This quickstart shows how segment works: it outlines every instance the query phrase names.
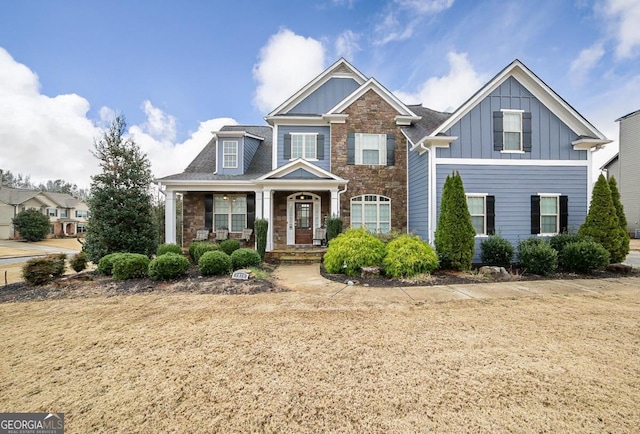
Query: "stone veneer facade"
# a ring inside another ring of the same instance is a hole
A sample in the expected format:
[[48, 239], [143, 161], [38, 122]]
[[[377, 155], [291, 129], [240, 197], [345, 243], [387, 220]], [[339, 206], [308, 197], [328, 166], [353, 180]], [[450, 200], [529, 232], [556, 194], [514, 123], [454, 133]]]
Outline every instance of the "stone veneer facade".
[[[344, 124], [332, 124], [331, 133], [331, 164], [333, 173], [349, 181], [346, 194], [341, 195], [340, 204], [341, 215], [344, 229], [350, 227], [350, 198], [364, 194], [376, 194], [386, 196], [391, 199], [391, 227], [406, 232], [407, 228], [407, 196], [406, 192], [407, 180], [407, 143], [400, 127], [396, 125], [395, 117], [399, 114], [373, 90], [369, 90], [358, 100], [345, 109], [343, 113], [349, 115]], [[395, 164], [391, 166], [361, 165], [347, 165], [347, 133], [388, 134], [395, 134]]]

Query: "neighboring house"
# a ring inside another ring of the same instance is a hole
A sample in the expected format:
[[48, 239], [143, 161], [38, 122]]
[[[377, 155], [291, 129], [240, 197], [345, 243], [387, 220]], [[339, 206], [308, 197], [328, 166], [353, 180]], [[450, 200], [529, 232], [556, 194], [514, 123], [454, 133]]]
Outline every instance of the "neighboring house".
[[593, 180], [591, 153], [610, 141], [518, 60], [510, 64], [453, 113], [443, 113], [417, 105], [406, 105], [374, 79], [365, 76], [342, 58], [267, 115], [268, 126], [235, 126], [221, 128], [183, 173], [159, 179], [166, 192], [166, 242], [175, 242], [175, 196], [184, 194], [184, 240], [194, 239], [197, 229], [229, 228], [232, 236], [253, 225], [254, 218], [266, 218], [270, 222], [266, 249], [271, 250], [312, 244], [313, 233], [330, 216], [341, 216], [345, 227], [367, 227], [370, 231], [389, 232], [392, 228], [416, 234], [433, 243], [442, 189], [446, 176], [457, 170], [462, 175], [478, 240], [498, 232], [514, 243], [533, 234], [550, 235], [579, 226], [585, 219]]
[[619, 152], [601, 168], [607, 172], [607, 178], [614, 176], [617, 181], [628, 224], [628, 231], [636, 238], [640, 237], [640, 170], [637, 170], [640, 166], [640, 109], [615, 120], [619, 123]]
[[50, 236], [62, 237], [67, 236], [83, 236], [88, 218], [88, 207], [85, 201], [74, 198], [70, 194], [46, 192], [35, 190], [18, 189], [6, 187], [0, 187], [0, 239], [14, 239], [17, 235], [12, 224], [12, 219], [19, 213], [27, 209], [36, 209], [48, 216], [51, 224]]

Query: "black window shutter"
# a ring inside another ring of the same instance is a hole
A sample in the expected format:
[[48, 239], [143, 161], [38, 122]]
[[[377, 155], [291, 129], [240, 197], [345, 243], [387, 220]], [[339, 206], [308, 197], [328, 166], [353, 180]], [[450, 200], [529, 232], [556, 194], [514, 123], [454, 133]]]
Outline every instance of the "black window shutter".
[[540, 234], [540, 196], [536, 195], [531, 195], [531, 234]]
[[322, 134], [318, 134], [317, 136], [317, 140], [316, 147], [317, 145], [316, 153], [316, 157], [319, 161], [324, 159], [324, 135]]
[[393, 134], [387, 134], [386, 140], [387, 140], [386, 146], [387, 156], [387, 166], [394, 166], [395, 164], [395, 135]]
[[212, 232], [213, 226], [213, 194], [207, 194], [204, 199], [205, 213], [205, 228]]
[[355, 133], [348, 133], [347, 136], [347, 164], [351, 165], [355, 164]]
[[254, 229], [255, 213], [255, 193], [249, 193], [246, 198], [247, 214], [247, 228]]
[[287, 160], [291, 159], [291, 136], [289, 133], [285, 133], [287, 134], [284, 134], [284, 144], [283, 157], [286, 161]]
[[495, 196], [486, 196], [486, 217], [487, 235], [495, 235]]
[[531, 152], [532, 148], [532, 127], [531, 112], [524, 112], [522, 115], [522, 128], [523, 152]]
[[559, 233], [568, 233], [568, 196], [560, 196], [559, 200], [560, 212], [560, 227]]
[[495, 111], [497, 112], [493, 112], [493, 121], [494, 143], [494, 151], [503, 151], [503, 112], [499, 111]]

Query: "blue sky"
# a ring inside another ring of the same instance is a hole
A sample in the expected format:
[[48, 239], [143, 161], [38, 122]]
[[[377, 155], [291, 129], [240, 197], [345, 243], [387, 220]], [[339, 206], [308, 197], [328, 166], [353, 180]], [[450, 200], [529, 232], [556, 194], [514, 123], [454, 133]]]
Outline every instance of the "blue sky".
[[[155, 176], [180, 172], [211, 137], [211, 132], [227, 123], [264, 124], [263, 116], [340, 57], [344, 57], [367, 76], [372, 76], [406, 102], [441, 110], [453, 110], [516, 57], [522, 61], [608, 137], [617, 141], [617, 118], [640, 108], [640, 0], [547, 0], [527, 1], [395, 0], [228, 1], [66, 1], [34, 0], [4, 3], [0, 20], [0, 168], [30, 175], [35, 181], [62, 178], [87, 186], [98, 169], [90, 150], [101, 129], [117, 112], [126, 116], [133, 138], [150, 157]], [[601, 163], [616, 150], [613, 143], [595, 159]]]

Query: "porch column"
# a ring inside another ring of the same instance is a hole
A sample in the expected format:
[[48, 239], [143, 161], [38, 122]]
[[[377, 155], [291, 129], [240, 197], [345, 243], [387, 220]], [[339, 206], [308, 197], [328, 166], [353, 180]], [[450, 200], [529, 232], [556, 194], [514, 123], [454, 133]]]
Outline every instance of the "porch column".
[[165, 242], [169, 244], [169, 243], [174, 244], [176, 243], [176, 195], [175, 191], [171, 190], [167, 190], [165, 193]]
[[255, 194], [255, 218], [258, 219], [262, 219], [264, 215], [263, 212], [263, 192], [261, 191], [257, 191], [256, 189]]
[[264, 211], [263, 218], [266, 218], [268, 221], [268, 228], [266, 248], [267, 251], [271, 251], [273, 248], [273, 244], [272, 240], [273, 234], [273, 215], [272, 190], [270, 189], [264, 189], [262, 194], [263, 198], [263, 205]]
[[331, 194], [330, 211], [331, 218], [332, 217], [339, 217], [340, 213], [340, 208], [338, 190], [337, 188], [330, 191]]

